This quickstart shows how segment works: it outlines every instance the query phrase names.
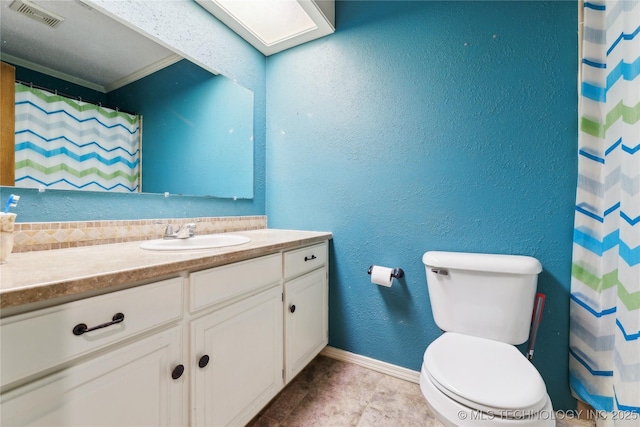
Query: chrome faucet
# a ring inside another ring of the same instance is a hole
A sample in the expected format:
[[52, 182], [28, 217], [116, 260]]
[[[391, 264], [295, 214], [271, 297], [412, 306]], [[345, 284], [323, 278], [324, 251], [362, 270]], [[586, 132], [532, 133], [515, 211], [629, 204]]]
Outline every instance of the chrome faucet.
[[192, 237], [194, 237], [195, 233], [196, 223], [188, 223], [178, 227], [174, 233], [173, 227], [171, 224], [167, 224], [163, 238], [166, 239], [186, 239]]
[[178, 229], [176, 238], [180, 239], [184, 239], [192, 237], [194, 237], [195, 233], [196, 224], [194, 223], [187, 223], [182, 226]]

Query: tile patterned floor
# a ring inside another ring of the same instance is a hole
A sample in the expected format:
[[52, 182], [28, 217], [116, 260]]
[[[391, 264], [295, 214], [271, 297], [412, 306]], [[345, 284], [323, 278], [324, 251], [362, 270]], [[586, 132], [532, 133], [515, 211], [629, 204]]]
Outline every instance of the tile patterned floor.
[[[259, 414], [247, 426], [252, 427], [429, 427], [439, 427], [443, 425], [433, 417], [421, 393], [419, 385], [373, 371], [354, 364], [342, 362], [323, 356], [318, 356]], [[585, 421], [564, 420], [557, 423], [558, 427], [589, 427], [593, 424]]]
[[443, 425], [433, 418], [421, 394], [419, 385], [389, 376], [349, 363], [339, 361], [322, 356], [318, 356], [248, 425], [252, 427], [316, 427], [371, 426], [380, 427], [419, 426], [426, 427]]

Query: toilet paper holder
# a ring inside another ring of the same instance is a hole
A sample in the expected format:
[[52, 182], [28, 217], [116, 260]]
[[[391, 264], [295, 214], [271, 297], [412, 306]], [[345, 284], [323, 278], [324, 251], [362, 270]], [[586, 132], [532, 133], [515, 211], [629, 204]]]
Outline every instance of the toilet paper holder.
[[[391, 276], [397, 279], [404, 277], [404, 271], [400, 268], [394, 268], [392, 271]], [[368, 270], [368, 272], [367, 274], [371, 275], [373, 267], [373, 265], [371, 265]]]

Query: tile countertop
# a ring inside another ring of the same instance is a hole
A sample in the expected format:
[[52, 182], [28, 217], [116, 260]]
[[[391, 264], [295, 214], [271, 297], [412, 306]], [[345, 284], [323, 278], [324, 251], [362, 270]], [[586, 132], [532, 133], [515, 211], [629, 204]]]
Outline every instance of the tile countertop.
[[4, 264], [0, 265], [0, 306], [2, 317], [33, 309], [121, 289], [157, 279], [175, 276], [182, 272], [200, 270], [249, 259], [304, 245], [316, 243], [332, 238], [331, 232], [298, 231], [294, 230], [262, 229], [229, 233], [244, 235], [251, 238], [251, 242], [242, 245], [203, 250], [172, 252], [143, 250], [139, 247], [142, 241], [10, 254]]

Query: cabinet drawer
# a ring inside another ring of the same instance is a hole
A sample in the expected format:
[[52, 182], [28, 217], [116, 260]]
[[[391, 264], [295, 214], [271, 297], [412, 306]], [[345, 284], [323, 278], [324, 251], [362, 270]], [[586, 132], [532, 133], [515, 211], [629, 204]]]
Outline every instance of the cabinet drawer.
[[[137, 334], [182, 317], [182, 278], [175, 278], [151, 284], [94, 297], [24, 314], [2, 319], [0, 326], [2, 386], [62, 364], [78, 357]], [[74, 334], [74, 328], [81, 323], [91, 328], [111, 321], [118, 312], [124, 314], [124, 320], [115, 324], [79, 335]]]
[[172, 368], [183, 361], [182, 350], [182, 327], [177, 325], [97, 356], [90, 358], [61, 371], [12, 390], [0, 396], [0, 424], [4, 427], [17, 426], [24, 427], [47, 426], [148, 426], [166, 427], [186, 425], [182, 420], [184, 393], [186, 389], [184, 379], [171, 379]]
[[328, 256], [328, 246], [327, 242], [323, 242], [323, 243], [287, 252], [284, 253], [284, 275], [285, 279], [311, 271], [325, 264], [326, 264]]
[[210, 306], [231, 300], [236, 297], [258, 290], [281, 279], [282, 271], [281, 254], [275, 254], [193, 273], [190, 276], [190, 306], [192, 312]]

